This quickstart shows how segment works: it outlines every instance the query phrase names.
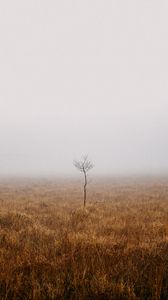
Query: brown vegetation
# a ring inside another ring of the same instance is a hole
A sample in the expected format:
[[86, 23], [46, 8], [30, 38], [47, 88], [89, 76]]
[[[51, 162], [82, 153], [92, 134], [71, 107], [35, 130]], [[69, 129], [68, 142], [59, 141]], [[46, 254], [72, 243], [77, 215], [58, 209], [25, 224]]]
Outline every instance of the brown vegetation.
[[168, 184], [166, 180], [140, 181], [132, 183], [125, 181], [118, 183], [113, 180], [90, 185], [88, 197], [88, 204], [86, 209], [81, 208], [82, 204], [82, 196], [81, 185], [76, 183], [50, 181], [46, 182], [9, 182], [1, 181], [0, 186], [0, 294], [0, 299], [4, 300], [13, 299], [100, 299], [141, 299], [164, 300], [168, 299]]

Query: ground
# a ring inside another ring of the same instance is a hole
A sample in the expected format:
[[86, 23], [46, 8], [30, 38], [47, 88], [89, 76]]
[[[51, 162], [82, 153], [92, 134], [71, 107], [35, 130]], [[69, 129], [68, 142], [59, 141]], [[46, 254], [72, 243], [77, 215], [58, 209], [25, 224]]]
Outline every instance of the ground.
[[82, 188], [82, 182], [73, 180], [60, 180], [56, 179], [40, 180], [15, 180], [0, 180], [0, 299], [4, 300], [13, 299], [93, 299], [153, 299], [168, 300], [168, 178], [157, 178], [99, 179], [92, 180], [88, 187], [88, 195], [86, 209], [83, 209]]

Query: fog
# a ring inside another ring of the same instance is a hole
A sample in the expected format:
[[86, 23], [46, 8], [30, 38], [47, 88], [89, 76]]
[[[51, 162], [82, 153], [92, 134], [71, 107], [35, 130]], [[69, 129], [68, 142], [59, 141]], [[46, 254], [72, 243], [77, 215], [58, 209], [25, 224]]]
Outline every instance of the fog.
[[75, 0], [57, 1], [31, 0], [27, 1], [17, 0], [7, 0], [0, 3], [0, 144], [0, 175], [15, 175], [66, 176], [78, 174], [71, 162], [87, 153], [95, 165], [93, 174], [103, 175], [134, 174], [163, 174], [168, 173], [168, 161], [167, 157], [168, 149], [168, 86], [167, 82], [168, 74], [168, 2], [164, 0], [128, 0], [102, 1], [98, 0], [80, 1]]

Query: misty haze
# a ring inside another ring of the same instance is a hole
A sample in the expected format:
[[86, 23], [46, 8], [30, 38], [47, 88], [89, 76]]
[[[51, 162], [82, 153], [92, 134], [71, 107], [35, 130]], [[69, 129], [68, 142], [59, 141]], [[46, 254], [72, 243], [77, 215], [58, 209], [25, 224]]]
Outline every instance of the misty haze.
[[72, 160], [87, 152], [94, 159], [96, 166], [95, 172], [100, 175], [131, 174], [167, 173], [168, 167], [167, 153], [168, 149], [168, 142], [167, 138], [168, 122], [167, 114], [168, 106], [168, 88], [167, 84], [168, 60], [167, 52], [168, 48], [167, 33], [168, 29], [167, 12], [168, 6], [166, 1], [133, 1], [95, 1], [80, 3], [76, 1], [52, 1], [48, 4], [44, 1], [30, 1], [26, 3], [17, 0], [1, 4], [0, 15], [1, 28], [0, 69], [0, 79], [1, 83], [0, 94], [1, 103], [0, 112], [0, 134], [1, 138], [0, 159], [0, 175], [75, 175]]

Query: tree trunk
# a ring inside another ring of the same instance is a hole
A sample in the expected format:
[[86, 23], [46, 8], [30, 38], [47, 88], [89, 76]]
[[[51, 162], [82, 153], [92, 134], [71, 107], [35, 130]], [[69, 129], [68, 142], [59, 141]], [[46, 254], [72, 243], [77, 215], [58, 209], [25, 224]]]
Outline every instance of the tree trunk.
[[85, 171], [84, 174], [85, 179], [84, 186], [84, 208], [86, 206], [86, 202], [87, 192], [86, 188], [87, 184], [87, 176]]

